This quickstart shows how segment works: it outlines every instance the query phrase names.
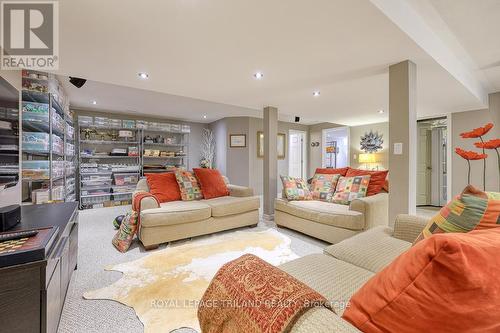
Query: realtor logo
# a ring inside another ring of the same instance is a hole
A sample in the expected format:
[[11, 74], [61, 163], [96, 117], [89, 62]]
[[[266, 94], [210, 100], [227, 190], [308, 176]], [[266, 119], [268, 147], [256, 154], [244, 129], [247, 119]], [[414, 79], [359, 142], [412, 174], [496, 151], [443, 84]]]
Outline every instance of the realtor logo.
[[58, 1], [1, 1], [0, 12], [1, 22], [1, 38], [0, 42], [1, 50], [1, 69], [8, 69], [17, 70], [21, 69], [50, 70], [54, 70], [58, 69], [58, 44], [59, 40], [58, 29]]

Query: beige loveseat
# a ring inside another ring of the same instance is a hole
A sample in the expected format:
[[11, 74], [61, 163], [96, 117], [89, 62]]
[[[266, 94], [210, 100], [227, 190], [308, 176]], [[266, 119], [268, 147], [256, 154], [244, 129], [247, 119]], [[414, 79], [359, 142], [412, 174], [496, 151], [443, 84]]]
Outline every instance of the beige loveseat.
[[396, 218], [394, 229], [379, 226], [336, 244], [328, 247], [324, 250], [324, 254], [315, 254], [306, 256], [284, 264], [279, 267], [317, 291], [329, 300], [333, 306], [335, 312], [320, 307], [310, 309], [297, 320], [290, 333], [321, 333], [325, 332], [338, 333], [361, 332], [341, 317], [350, 299], [359, 288], [373, 276], [394, 260], [398, 256], [409, 248], [427, 223], [427, 219], [406, 215], [401, 215]]
[[380, 225], [384, 226], [388, 226], [388, 194], [386, 192], [367, 197], [353, 200], [349, 205], [345, 205], [313, 200], [309, 201], [289, 201], [284, 198], [275, 199], [275, 221], [278, 226], [289, 228], [333, 244], [355, 235], [363, 231]]
[[[159, 209], [154, 198], [146, 198], [141, 201], [141, 209], [140, 216], [141, 222], [138, 234], [139, 238], [147, 250], [157, 248], [159, 244], [240, 227], [257, 225], [259, 221], [260, 198], [253, 195], [253, 190], [249, 188], [235, 185], [227, 185], [231, 195], [207, 200], [187, 201], [177, 201], [162, 203]], [[142, 192], [150, 192], [146, 179], [140, 179], [133, 197]]]

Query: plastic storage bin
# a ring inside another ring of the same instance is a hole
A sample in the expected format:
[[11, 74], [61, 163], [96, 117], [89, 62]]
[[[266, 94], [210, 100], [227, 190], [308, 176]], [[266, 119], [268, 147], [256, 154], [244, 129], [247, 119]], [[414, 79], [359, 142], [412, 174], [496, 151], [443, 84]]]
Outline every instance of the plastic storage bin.
[[[23, 151], [32, 152], [45, 153], [49, 153], [49, 139], [50, 135], [48, 133], [32, 132], [23, 132], [22, 139]], [[63, 154], [63, 142], [58, 136], [53, 134], [52, 137], [52, 141], [53, 153], [61, 155]]]
[[122, 126], [122, 120], [118, 119], [109, 119], [108, 122], [108, 126], [114, 128], [121, 128]]
[[114, 200], [121, 201], [130, 200], [132, 196], [132, 193], [127, 193], [129, 194], [114, 194], [113, 197]]
[[[30, 180], [48, 180], [50, 176], [49, 165], [49, 160], [42, 160], [38, 161], [22, 161], [22, 178]], [[52, 161], [52, 177], [57, 178], [62, 177], [64, 173], [64, 161]]]
[[136, 128], [136, 124], [135, 120], [123, 120], [122, 123], [123, 128], [132, 128], [130, 129]]
[[74, 140], [74, 127], [68, 124], [66, 124], [66, 133], [69, 138], [70, 136], [70, 139]]
[[137, 184], [137, 183], [139, 179], [139, 175], [134, 173], [115, 173], [114, 176], [115, 185], [132, 185]]
[[148, 122], [146, 121], [141, 120], [137, 120], [136, 124], [136, 128], [141, 129], [148, 129]]
[[94, 126], [99, 127], [109, 127], [109, 122], [108, 118], [104, 117], [95, 117], [94, 120]]
[[170, 131], [175, 132], [180, 132], [181, 130], [181, 125], [177, 124], [170, 124]]
[[[92, 205], [101, 204], [105, 202], [110, 201], [111, 197], [111, 193], [106, 195], [90, 197], [81, 197], [81, 204], [84, 205]], [[96, 207], [94, 206], [94, 208], [98, 208]]]
[[94, 123], [93, 117], [91, 116], [78, 116], [78, 122], [80, 126], [92, 126]]
[[182, 125], [181, 128], [181, 132], [186, 133], [190, 133], [190, 125]]

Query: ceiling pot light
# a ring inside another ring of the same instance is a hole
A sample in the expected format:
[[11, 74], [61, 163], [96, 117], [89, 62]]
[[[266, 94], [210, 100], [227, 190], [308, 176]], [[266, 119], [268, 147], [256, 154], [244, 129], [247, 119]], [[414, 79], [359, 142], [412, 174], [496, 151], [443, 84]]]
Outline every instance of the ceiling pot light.
[[97, 103], [97, 101], [93, 100], [92, 103], [94, 105], [98, 104]]
[[139, 78], [144, 79], [148, 79], [149, 77], [149, 75], [147, 73], [143, 72], [139, 72], [138, 74]]
[[378, 110], [379, 115], [380, 114], [384, 114], [385, 111], [383, 109], [379, 109], [381, 110]]
[[262, 79], [264, 76], [265, 75], [261, 72], [257, 72], [253, 74], [253, 77], [258, 80]]
[[319, 97], [320, 95], [320, 91], [314, 91], [313, 94], [314, 97]]
[[203, 119], [207, 119], [207, 115], [203, 115]]

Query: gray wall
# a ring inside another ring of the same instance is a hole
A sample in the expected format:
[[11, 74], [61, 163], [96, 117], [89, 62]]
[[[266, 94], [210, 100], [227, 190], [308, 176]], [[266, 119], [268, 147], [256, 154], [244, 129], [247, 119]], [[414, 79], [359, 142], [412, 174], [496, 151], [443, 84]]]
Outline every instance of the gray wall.
[[[474, 142], [478, 142], [480, 139], [461, 139], [460, 134], [494, 121], [491, 113], [487, 109], [481, 110], [454, 113], [451, 115], [452, 119], [451, 129], [452, 133], [452, 190], [452, 195], [456, 195], [460, 193], [467, 184], [467, 162], [454, 152], [455, 148], [459, 147], [465, 150], [472, 150], [478, 152], [482, 152], [474, 146]], [[487, 158], [486, 181], [486, 190], [491, 191], [499, 191], [499, 180], [497, 158], [494, 150], [485, 151], [490, 156]], [[483, 189], [483, 161], [471, 161], [471, 184], [478, 188]], [[485, 141], [494, 138], [493, 130], [485, 136]], [[500, 124], [495, 124], [495, 126], [500, 126]]]
[[367, 133], [371, 131], [376, 132], [382, 135], [384, 141], [382, 150], [376, 153], [378, 163], [370, 166], [371, 169], [377, 167], [381, 170], [388, 168], [389, 150], [389, 125], [388, 121], [383, 123], [378, 123], [366, 125], [356, 126], [350, 127], [350, 166], [354, 168], [365, 167], [365, 165], [358, 162], [360, 152], [361, 153], [365, 153], [360, 148], [360, 137]]
[[116, 119], [145, 120], [145, 121], [160, 122], [179, 123], [186, 124], [191, 126], [191, 132], [189, 136], [189, 149], [188, 153], [189, 157], [189, 168], [198, 167], [201, 155], [201, 148], [200, 144], [202, 136], [202, 132], [203, 128], [207, 128], [208, 124], [189, 122], [182, 122], [165, 118], [156, 118], [145, 116], [141, 116], [136, 114], [112, 113], [103, 110], [98, 112], [84, 110], [72, 109], [75, 113], [75, 118], [79, 115], [98, 116]]

